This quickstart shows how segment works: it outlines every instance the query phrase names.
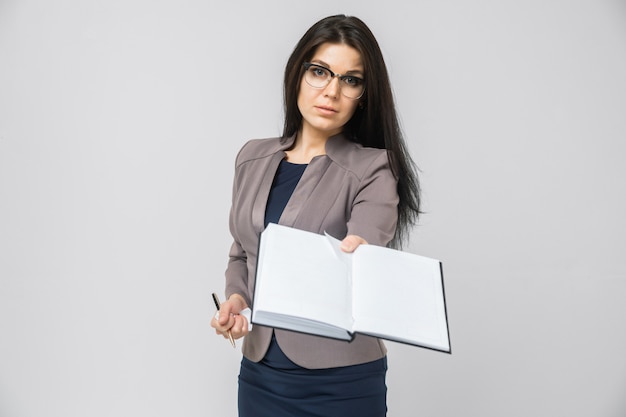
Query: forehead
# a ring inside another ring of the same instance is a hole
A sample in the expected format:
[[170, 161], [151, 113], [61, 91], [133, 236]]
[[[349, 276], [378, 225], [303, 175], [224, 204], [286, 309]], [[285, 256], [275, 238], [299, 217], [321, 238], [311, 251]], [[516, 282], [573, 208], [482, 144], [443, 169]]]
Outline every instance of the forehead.
[[324, 64], [328, 66], [334, 71], [339, 73], [353, 71], [363, 71], [363, 67], [361, 55], [356, 49], [348, 45], [340, 43], [322, 43], [316, 50], [311, 60], [311, 61]]

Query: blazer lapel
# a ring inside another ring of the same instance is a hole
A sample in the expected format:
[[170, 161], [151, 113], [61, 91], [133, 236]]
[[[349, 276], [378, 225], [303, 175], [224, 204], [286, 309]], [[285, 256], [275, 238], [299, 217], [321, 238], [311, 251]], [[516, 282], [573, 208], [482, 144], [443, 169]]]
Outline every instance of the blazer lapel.
[[265, 227], [265, 214], [270, 191], [278, 167], [281, 161], [285, 156], [284, 152], [280, 151], [273, 154], [269, 159], [264, 173], [259, 173], [262, 177], [253, 206], [252, 215], [252, 221], [254, 229], [259, 233], [263, 231]]
[[293, 227], [298, 217], [306, 208], [308, 199], [313, 195], [313, 192], [320, 182], [332, 161], [326, 155], [322, 155], [315, 158], [309, 163], [288, 202], [279, 220], [279, 224], [291, 227]]

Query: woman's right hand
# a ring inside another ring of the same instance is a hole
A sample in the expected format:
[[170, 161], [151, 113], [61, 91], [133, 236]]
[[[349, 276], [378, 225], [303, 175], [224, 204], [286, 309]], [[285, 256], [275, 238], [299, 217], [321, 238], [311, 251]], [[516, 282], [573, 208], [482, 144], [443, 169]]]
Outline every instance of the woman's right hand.
[[221, 335], [225, 338], [228, 338], [228, 331], [230, 331], [233, 338], [238, 339], [244, 337], [249, 333], [248, 328], [248, 321], [245, 316], [238, 314], [248, 306], [243, 297], [237, 294], [233, 294], [229, 299], [221, 304], [219, 312], [219, 320], [214, 316], [211, 322], [211, 326], [215, 328], [216, 334]]

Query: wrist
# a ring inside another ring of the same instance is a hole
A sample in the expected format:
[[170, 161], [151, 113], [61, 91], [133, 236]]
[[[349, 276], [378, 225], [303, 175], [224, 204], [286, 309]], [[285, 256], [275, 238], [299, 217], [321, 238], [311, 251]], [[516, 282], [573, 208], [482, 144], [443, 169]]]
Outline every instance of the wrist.
[[232, 303], [237, 307], [237, 311], [241, 311], [248, 307], [247, 303], [244, 298], [240, 295], [235, 293], [230, 296], [228, 300]]

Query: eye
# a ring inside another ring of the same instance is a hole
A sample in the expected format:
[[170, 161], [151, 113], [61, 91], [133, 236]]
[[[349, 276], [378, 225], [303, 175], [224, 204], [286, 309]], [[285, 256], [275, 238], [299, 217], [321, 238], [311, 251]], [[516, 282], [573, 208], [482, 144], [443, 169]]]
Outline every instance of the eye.
[[352, 76], [344, 76], [343, 78], [342, 76], [342, 81], [347, 85], [352, 87], [356, 87], [360, 86], [363, 82], [364, 81], [360, 78]]
[[314, 76], [320, 78], [328, 78], [330, 74], [329, 73], [325, 68], [313, 65], [309, 68], [309, 72]]

